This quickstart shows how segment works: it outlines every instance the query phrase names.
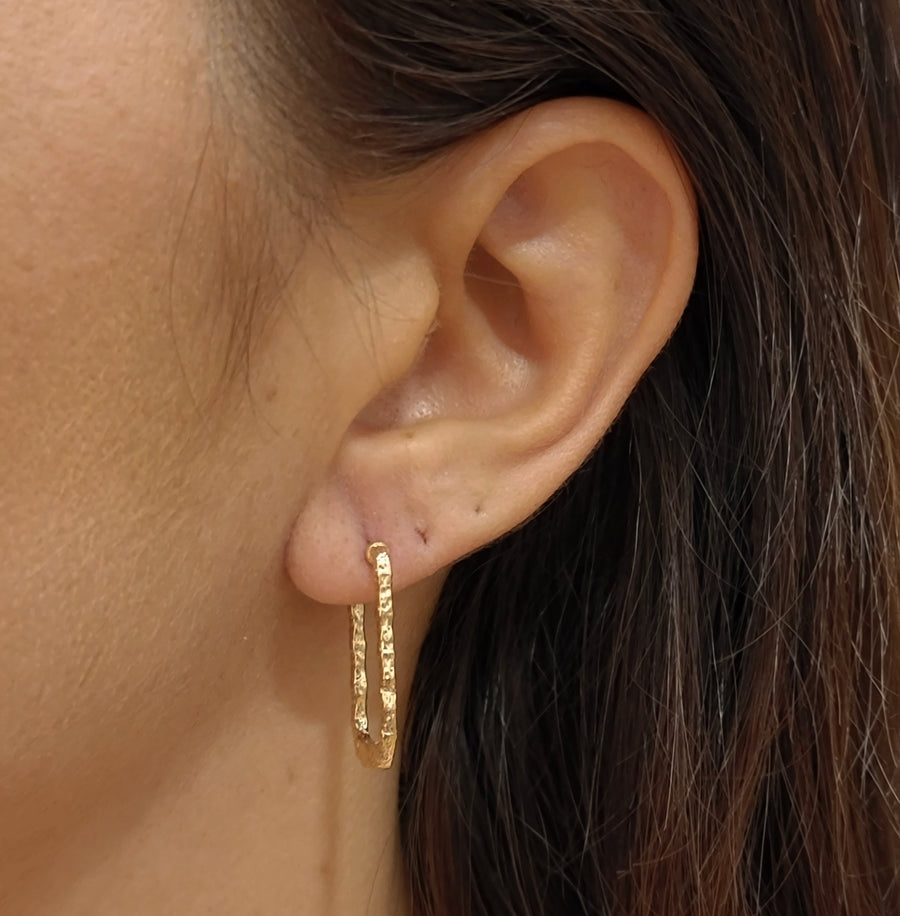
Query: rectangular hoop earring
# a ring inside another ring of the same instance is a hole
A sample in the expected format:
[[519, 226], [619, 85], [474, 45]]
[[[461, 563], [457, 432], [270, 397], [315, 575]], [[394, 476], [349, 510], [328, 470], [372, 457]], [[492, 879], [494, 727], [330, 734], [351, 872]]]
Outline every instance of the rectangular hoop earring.
[[392, 765], [397, 733], [396, 714], [396, 690], [394, 660], [392, 581], [392, 572], [388, 549], [383, 542], [373, 542], [366, 550], [366, 559], [374, 569], [378, 585], [379, 654], [381, 665], [381, 694], [382, 717], [380, 739], [377, 743], [370, 736], [367, 713], [366, 640], [364, 628], [365, 604], [350, 605], [353, 703], [353, 722], [356, 751], [363, 764], [368, 767], [386, 769]]

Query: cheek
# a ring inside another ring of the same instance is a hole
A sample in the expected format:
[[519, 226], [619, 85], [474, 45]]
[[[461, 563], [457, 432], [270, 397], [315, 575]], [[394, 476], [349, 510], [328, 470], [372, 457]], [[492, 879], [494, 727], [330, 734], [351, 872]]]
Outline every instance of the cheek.
[[[117, 432], [103, 401], [113, 393], [123, 408], [140, 395], [144, 368], [161, 380], [171, 373], [172, 340], [159, 304], [166, 294], [178, 228], [200, 161], [209, 120], [201, 52], [195, 48], [190, 17], [173, 13], [165, 28], [140, 8], [160, 10], [165, 5], [45, 0], [31, 4], [3, 3], [0, 22], [0, 88], [0, 258], [0, 418], [6, 432], [0, 476], [8, 493], [24, 482], [65, 465], [95, 437], [113, 447]], [[127, 413], [124, 419], [133, 424], [154, 420]], [[156, 35], [153, 47], [143, 35]]]
[[[161, 730], [189, 732], [229, 664], [239, 666], [243, 609], [259, 594], [260, 582], [247, 582], [234, 551], [253, 549], [279, 559], [280, 530], [265, 517], [265, 492], [233, 493], [236, 456], [241, 451], [242, 470], [252, 474], [256, 459], [233, 431], [213, 430], [201, 416], [206, 396], [218, 384], [217, 337], [227, 337], [229, 321], [214, 285], [222, 262], [223, 195], [240, 191], [240, 179], [227, 176], [210, 137], [210, 106], [200, 28], [183, 3], [58, 2], [0, 3], [0, 262], [0, 652], [0, 835], [16, 805], [33, 813], [75, 798], [73, 780], [100, 779], [154, 753]], [[275, 588], [280, 570], [275, 561], [268, 567]]]

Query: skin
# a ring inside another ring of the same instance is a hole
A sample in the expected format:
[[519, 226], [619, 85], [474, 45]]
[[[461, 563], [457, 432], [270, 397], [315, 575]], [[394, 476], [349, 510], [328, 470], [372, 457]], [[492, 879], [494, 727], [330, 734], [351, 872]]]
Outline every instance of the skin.
[[[241, 140], [240, 120], [227, 117], [211, 76], [215, 71], [202, 12], [181, 0], [0, 0], [0, 660], [0, 913], [402, 913], [408, 906], [396, 828], [397, 765], [383, 773], [361, 767], [351, 742], [347, 604], [376, 597], [364, 550], [370, 539], [387, 541], [393, 554], [401, 735], [415, 658], [451, 563], [526, 520], [589, 454], [676, 323], [690, 291], [696, 257], [696, 216], [689, 184], [655, 126], [614, 102], [560, 100], [496, 127], [407, 178], [365, 187], [341, 184], [324, 218], [298, 214]], [[235, 328], [254, 315], [248, 348]]]

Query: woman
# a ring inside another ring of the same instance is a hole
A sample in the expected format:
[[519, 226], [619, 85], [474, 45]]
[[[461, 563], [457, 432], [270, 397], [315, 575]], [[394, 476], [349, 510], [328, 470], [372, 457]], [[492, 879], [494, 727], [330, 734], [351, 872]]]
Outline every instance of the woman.
[[[897, 0], [764, 0], [751, 4], [710, 0], [365, 0], [187, 3], [182, 0], [7, 0], [0, 16], [0, 442], [0, 913], [21, 914], [829, 914], [900, 913], [897, 784], [900, 393], [896, 373], [900, 328], [900, 78]], [[369, 627], [369, 685], [384, 654], [382, 703], [351, 668], [348, 608]]]

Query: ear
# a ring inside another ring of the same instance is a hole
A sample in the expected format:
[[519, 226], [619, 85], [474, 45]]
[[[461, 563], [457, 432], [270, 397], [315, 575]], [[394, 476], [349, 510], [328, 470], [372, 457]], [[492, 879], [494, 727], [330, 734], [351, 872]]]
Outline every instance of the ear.
[[365, 558], [368, 543], [378, 540], [389, 545], [397, 589], [426, 578], [506, 533], [532, 516], [592, 452], [679, 321], [692, 287], [697, 257], [697, 215], [690, 183], [671, 145], [653, 120], [634, 109], [607, 99], [567, 99], [544, 103], [463, 144], [417, 176], [415, 198], [404, 197], [404, 226], [424, 257], [415, 260], [430, 276], [413, 278], [398, 266], [391, 307], [421, 312], [422, 289], [435, 289], [433, 322], [410, 321], [406, 340], [401, 324], [379, 340], [386, 366], [393, 351], [418, 355], [357, 411], [328, 468], [296, 519], [286, 553], [286, 567], [296, 586], [314, 600], [335, 605], [373, 599], [375, 580]]

